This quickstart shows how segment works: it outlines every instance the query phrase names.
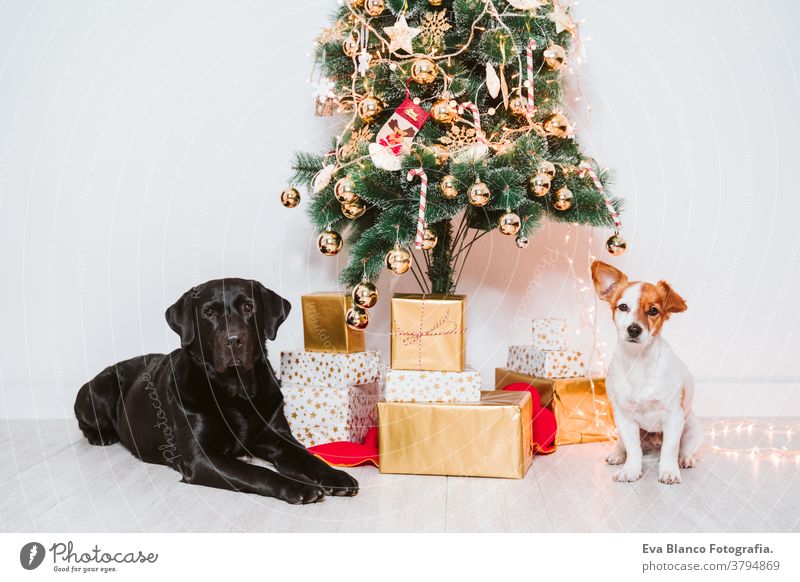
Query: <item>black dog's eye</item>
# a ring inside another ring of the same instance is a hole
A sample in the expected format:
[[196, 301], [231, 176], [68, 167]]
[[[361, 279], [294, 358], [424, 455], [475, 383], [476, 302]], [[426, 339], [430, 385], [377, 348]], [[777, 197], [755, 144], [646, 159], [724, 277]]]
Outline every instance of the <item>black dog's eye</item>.
[[247, 314], [252, 313], [253, 309], [253, 304], [248, 302], [247, 302], [242, 305], [242, 309], [243, 313]]
[[628, 305], [623, 303], [618, 305], [618, 309], [623, 312], [628, 312], [629, 310]]
[[656, 307], [652, 307], [648, 310], [647, 315], [650, 316], [657, 316], [659, 313], [658, 309]]
[[212, 318], [215, 314], [214, 309], [210, 307], [206, 307], [203, 312], [203, 315], [208, 318]]

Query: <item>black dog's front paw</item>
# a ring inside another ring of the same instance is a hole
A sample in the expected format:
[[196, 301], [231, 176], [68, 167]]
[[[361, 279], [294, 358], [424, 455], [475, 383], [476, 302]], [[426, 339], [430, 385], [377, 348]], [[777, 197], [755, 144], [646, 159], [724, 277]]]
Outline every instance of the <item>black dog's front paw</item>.
[[308, 504], [323, 501], [325, 496], [326, 492], [321, 486], [297, 482], [295, 482], [290, 485], [284, 486], [276, 497], [291, 504]]
[[357, 494], [359, 488], [357, 480], [347, 473], [343, 471], [334, 469], [330, 469], [322, 474], [317, 481], [324, 490], [327, 495], [340, 496], [353, 496]]

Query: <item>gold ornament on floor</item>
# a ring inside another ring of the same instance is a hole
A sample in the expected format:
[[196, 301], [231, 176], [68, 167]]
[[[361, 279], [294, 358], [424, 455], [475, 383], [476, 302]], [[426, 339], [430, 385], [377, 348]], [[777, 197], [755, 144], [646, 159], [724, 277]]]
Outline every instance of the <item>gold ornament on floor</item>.
[[627, 244], [625, 240], [617, 232], [607, 240], [606, 244], [606, 248], [609, 253], [614, 256], [618, 256], [624, 253], [627, 248]]
[[342, 42], [342, 47], [343, 53], [347, 56], [352, 58], [358, 53], [359, 49], [359, 42], [358, 38], [352, 35], [348, 35]]
[[543, 129], [548, 136], [563, 138], [567, 137], [570, 129], [568, 120], [561, 112], [554, 112], [546, 117], [543, 123]]
[[573, 193], [566, 187], [561, 187], [553, 194], [553, 206], [560, 211], [565, 211], [570, 209], [573, 204]]
[[449, 153], [446, 147], [440, 144], [433, 144], [429, 146], [430, 150], [434, 153], [435, 157], [435, 162], [437, 166], [443, 166], [448, 162], [449, 158]]
[[528, 191], [532, 196], [541, 197], [546, 195], [549, 193], [551, 185], [551, 180], [550, 176], [544, 173], [538, 173], [528, 179]]
[[421, 245], [422, 250], [432, 250], [436, 245], [438, 241], [438, 237], [436, 233], [431, 230], [427, 228], [423, 231], [422, 247]]
[[364, 5], [364, 9], [367, 14], [374, 17], [381, 15], [384, 11], [385, 7], [385, 0], [365, 0]]
[[345, 176], [337, 181], [334, 186], [334, 194], [337, 200], [341, 203], [348, 203], [352, 202], [358, 198], [357, 194], [355, 192], [355, 183], [349, 176]]
[[544, 60], [549, 69], [556, 71], [560, 70], [563, 66], [566, 60], [567, 56], [565, 49], [559, 45], [555, 44], [551, 44], [543, 53]]
[[411, 69], [411, 78], [416, 82], [420, 84], [428, 84], [432, 82], [436, 79], [438, 72], [437, 66], [432, 59], [425, 57], [417, 58], [412, 64]]
[[443, 177], [439, 183], [439, 188], [441, 193], [443, 197], [448, 199], [452, 199], [456, 198], [459, 194], [457, 187], [458, 182], [454, 176], [450, 175], [447, 175]]
[[346, 218], [353, 220], [358, 218], [363, 215], [366, 209], [366, 205], [363, 200], [357, 197], [351, 201], [347, 202], [341, 204], [341, 211]]
[[361, 100], [358, 104], [358, 116], [364, 121], [368, 123], [372, 121], [376, 116], [380, 114], [383, 109], [383, 106], [380, 100], [371, 95], [368, 95]]
[[523, 235], [518, 235], [516, 239], [515, 238], [515, 243], [518, 248], [523, 249], [527, 247], [529, 243], [529, 238]]
[[456, 120], [457, 116], [456, 106], [449, 100], [444, 98], [440, 98], [433, 103], [429, 112], [432, 119], [437, 122], [443, 124], [451, 124]]
[[404, 274], [410, 269], [413, 262], [413, 258], [411, 252], [407, 249], [403, 247], [398, 243], [395, 243], [393, 249], [388, 252], [385, 258], [386, 267], [395, 274], [400, 275]]
[[362, 330], [368, 327], [369, 321], [369, 315], [366, 310], [354, 305], [346, 312], [346, 323], [348, 327], [354, 330]]
[[334, 256], [341, 250], [343, 243], [340, 234], [332, 230], [327, 230], [320, 234], [317, 240], [318, 247], [320, 251], [323, 254], [327, 256]]
[[281, 196], [281, 204], [287, 208], [294, 208], [299, 204], [301, 199], [299, 191], [293, 187], [288, 187], [282, 191]]
[[527, 117], [527, 103], [526, 99], [518, 95], [515, 95], [509, 100], [508, 107], [509, 112], [516, 117], [525, 118]]
[[519, 216], [507, 209], [506, 213], [501, 216], [498, 223], [498, 229], [502, 234], [511, 236], [512, 235], [516, 235], [519, 231], [521, 227], [521, 220]]
[[363, 309], [367, 309], [373, 307], [378, 302], [378, 292], [376, 286], [371, 282], [365, 278], [353, 288], [352, 295], [353, 303], [357, 306]]
[[554, 164], [546, 160], [542, 160], [539, 164], [537, 169], [537, 173], [547, 174], [551, 179], [555, 177], [556, 172], [556, 168]]
[[478, 207], [482, 207], [489, 203], [491, 194], [487, 185], [478, 179], [475, 183], [470, 186], [467, 192], [468, 201], [472, 205]]

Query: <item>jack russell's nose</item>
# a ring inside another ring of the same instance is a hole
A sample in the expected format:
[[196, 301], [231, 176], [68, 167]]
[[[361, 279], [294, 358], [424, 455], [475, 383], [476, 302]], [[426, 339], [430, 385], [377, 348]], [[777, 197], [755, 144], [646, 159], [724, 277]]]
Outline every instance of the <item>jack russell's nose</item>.
[[633, 323], [628, 326], [627, 329], [628, 335], [632, 338], [638, 338], [641, 334], [643, 330], [639, 324]]

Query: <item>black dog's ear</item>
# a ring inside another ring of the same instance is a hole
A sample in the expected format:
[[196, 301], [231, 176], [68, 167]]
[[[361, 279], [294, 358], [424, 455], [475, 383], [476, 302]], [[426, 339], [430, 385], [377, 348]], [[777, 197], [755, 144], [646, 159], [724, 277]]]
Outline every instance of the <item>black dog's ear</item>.
[[195, 333], [193, 299], [196, 293], [196, 288], [192, 288], [181, 296], [175, 303], [166, 310], [165, 317], [170, 328], [180, 336], [181, 340], [181, 346], [186, 347], [194, 341]]
[[258, 282], [254, 281], [253, 286], [254, 295], [260, 296], [261, 317], [260, 318], [266, 339], [270, 340], [274, 340], [277, 334], [278, 329], [288, 316], [291, 309], [291, 303], [288, 301]]

